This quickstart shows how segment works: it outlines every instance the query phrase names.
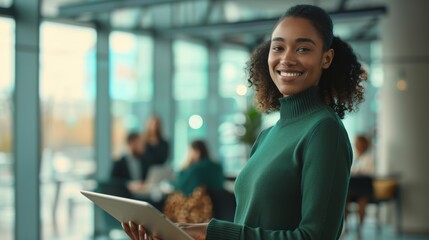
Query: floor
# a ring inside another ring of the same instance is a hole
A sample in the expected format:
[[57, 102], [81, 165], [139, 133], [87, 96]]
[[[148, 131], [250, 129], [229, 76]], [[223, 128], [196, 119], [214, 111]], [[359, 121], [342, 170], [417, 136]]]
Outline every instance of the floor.
[[[43, 227], [44, 227], [42, 240], [118, 240], [123, 240], [127, 239], [122, 230], [112, 231], [110, 237], [105, 236], [95, 238], [91, 236], [93, 228], [92, 221], [93, 215], [92, 206], [87, 204], [79, 204], [76, 209], [73, 219], [69, 219], [68, 215], [63, 217], [69, 221], [60, 221], [58, 222], [60, 234], [54, 234], [46, 229], [53, 229], [48, 220], [46, 223]], [[389, 223], [382, 224], [380, 229], [377, 228], [375, 218], [373, 213], [373, 209], [369, 208], [365, 222], [360, 230], [358, 230], [357, 218], [356, 214], [351, 214], [348, 220], [346, 229], [339, 240], [429, 240], [429, 236], [418, 236], [396, 235], [393, 226]], [[0, 216], [0, 235], [2, 240], [13, 240], [13, 225], [11, 221], [13, 218], [13, 211], [3, 211], [6, 209], [2, 209]], [[60, 210], [59, 217], [63, 214]], [[62, 207], [59, 209], [68, 209]]]
[[[361, 228], [359, 230], [358, 218], [357, 214], [352, 213], [349, 217], [348, 222], [346, 223], [342, 234], [340, 240], [429, 240], [429, 236], [411, 236], [403, 234], [401, 235], [397, 235], [393, 225], [389, 223], [382, 223], [380, 228], [377, 227], [375, 215], [375, 208], [371, 206], [368, 206], [365, 220]], [[383, 218], [381, 221], [383, 222]], [[380, 210], [383, 211], [383, 209]], [[380, 215], [383, 216], [383, 214]]]

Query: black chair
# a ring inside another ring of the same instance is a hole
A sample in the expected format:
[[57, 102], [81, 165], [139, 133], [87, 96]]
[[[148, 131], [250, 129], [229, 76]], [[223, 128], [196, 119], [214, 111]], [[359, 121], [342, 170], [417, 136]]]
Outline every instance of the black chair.
[[236, 200], [234, 194], [224, 189], [208, 189], [208, 192], [211, 199], [213, 203], [213, 211], [214, 217], [221, 220], [232, 221], [234, 220], [234, 218], [236, 207]]

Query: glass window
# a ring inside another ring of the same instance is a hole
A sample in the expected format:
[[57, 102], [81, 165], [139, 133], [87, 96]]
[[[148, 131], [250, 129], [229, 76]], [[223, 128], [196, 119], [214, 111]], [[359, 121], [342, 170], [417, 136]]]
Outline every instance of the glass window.
[[12, 3], [13, 0], [0, 0], [0, 7], [10, 7]]
[[12, 98], [14, 86], [14, 36], [15, 28], [13, 19], [4, 18], [0, 18], [0, 84], [0, 163], [0, 191], [1, 195], [0, 200], [0, 237], [5, 240], [10, 240], [14, 239], [14, 226], [15, 220], [14, 197], [14, 172], [12, 152], [13, 136], [13, 102]]
[[207, 48], [203, 45], [182, 41], [175, 41], [173, 45], [175, 70], [174, 75], [174, 99], [179, 101], [182, 100], [194, 100], [206, 98], [208, 93], [208, 53]]
[[93, 217], [92, 205], [83, 199], [79, 193], [79, 189], [91, 188], [93, 183], [91, 177], [95, 171], [94, 150], [93, 144], [94, 140], [95, 82], [95, 52], [96, 34], [93, 29], [54, 23], [44, 22], [41, 26], [40, 83], [42, 139], [41, 184], [41, 197], [42, 239], [56, 239], [65, 237], [70, 238], [83, 239], [93, 235]]
[[364, 102], [359, 105], [358, 111], [347, 114], [344, 120], [344, 124], [348, 132], [351, 142], [353, 143], [355, 136], [362, 134], [366, 135], [369, 137], [375, 137], [376, 130], [377, 108], [377, 100], [376, 96], [379, 88], [381, 85], [383, 80], [380, 47], [381, 49], [379, 42], [369, 42], [367, 43], [353, 46], [355, 52], [363, 56], [367, 50], [369, 55], [367, 62], [360, 61], [364, 69], [369, 72], [368, 79], [363, 85], [365, 89]]
[[178, 168], [181, 164], [187, 151], [190, 141], [200, 138], [204, 138], [206, 134], [205, 118], [207, 109], [208, 81], [208, 52], [206, 46], [191, 42], [177, 41], [173, 43], [174, 65], [175, 70], [174, 75], [173, 93], [174, 93], [176, 117], [175, 119], [174, 150], [174, 160], [173, 158], [174, 167]]
[[246, 112], [250, 107], [252, 95], [247, 82], [245, 71], [246, 63], [249, 58], [249, 52], [243, 49], [233, 48], [224, 48], [220, 50], [219, 60], [220, 58], [219, 89], [219, 94], [221, 98], [220, 106], [221, 112], [219, 130], [219, 154], [222, 161], [225, 173], [230, 176], [235, 176], [238, 174], [248, 157], [250, 146], [240, 141], [239, 137], [245, 133], [244, 123], [246, 120]]
[[143, 121], [149, 117], [152, 111], [151, 103], [153, 96], [153, 39], [147, 36], [140, 36], [122, 32], [113, 32], [110, 37], [110, 94], [112, 101], [112, 154], [115, 158], [122, 153], [126, 136], [129, 131], [140, 131], [143, 125]]

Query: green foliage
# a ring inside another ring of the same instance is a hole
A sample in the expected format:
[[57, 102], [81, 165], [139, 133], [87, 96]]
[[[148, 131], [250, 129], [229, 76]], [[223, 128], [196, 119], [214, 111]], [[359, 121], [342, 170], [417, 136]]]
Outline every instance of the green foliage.
[[240, 136], [239, 139], [242, 142], [251, 146], [255, 141], [259, 133], [261, 127], [262, 117], [261, 113], [255, 108], [254, 107], [250, 107], [245, 113], [246, 117], [246, 119], [245, 123], [240, 126], [244, 127], [245, 131], [244, 135]]

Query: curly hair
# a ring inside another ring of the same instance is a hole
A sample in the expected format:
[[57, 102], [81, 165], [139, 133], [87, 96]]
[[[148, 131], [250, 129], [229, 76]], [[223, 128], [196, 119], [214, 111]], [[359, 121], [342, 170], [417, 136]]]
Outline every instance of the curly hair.
[[[333, 36], [332, 25], [332, 21], [325, 11], [319, 7], [308, 5], [298, 5], [289, 9], [279, 20], [277, 24], [287, 17], [297, 17], [304, 18], [310, 21], [322, 38], [324, 45], [324, 50], [333, 49], [335, 54], [329, 69], [323, 69], [321, 77], [318, 86], [321, 99], [336, 112], [339, 117], [343, 119], [346, 111], [351, 112], [357, 109], [357, 105], [364, 100], [364, 89], [361, 83], [367, 79], [367, 74], [363, 69], [350, 45], [343, 41], [338, 37]], [[277, 88], [270, 76], [268, 65], [268, 57], [270, 50], [271, 40], [262, 43], [255, 49], [247, 63], [248, 81], [250, 85], [255, 91], [255, 99], [260, 109], [265, 112], [271, 112], [279, 110], [280, 106], [279, 99], [284, 97]]]

